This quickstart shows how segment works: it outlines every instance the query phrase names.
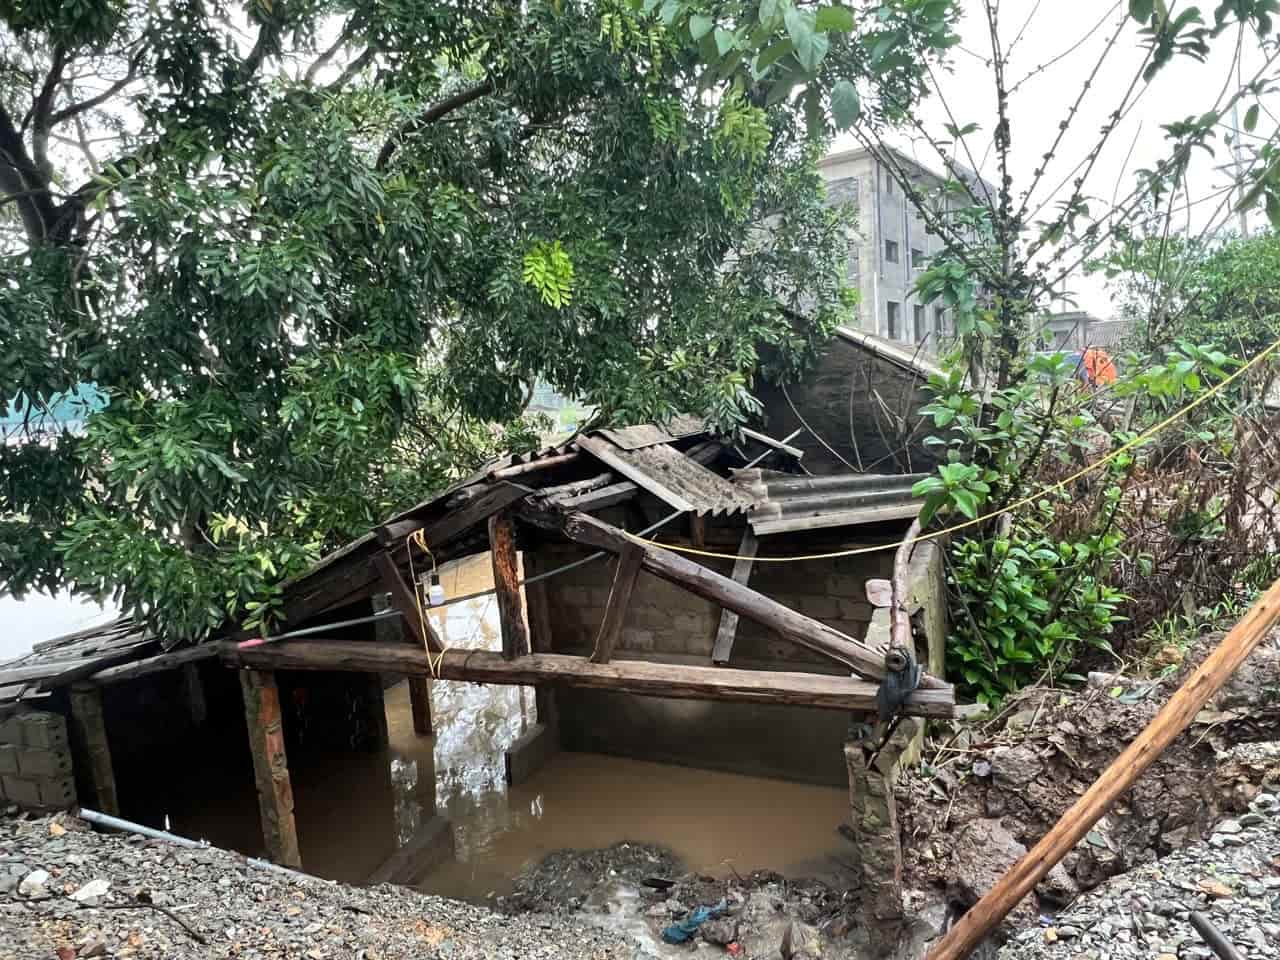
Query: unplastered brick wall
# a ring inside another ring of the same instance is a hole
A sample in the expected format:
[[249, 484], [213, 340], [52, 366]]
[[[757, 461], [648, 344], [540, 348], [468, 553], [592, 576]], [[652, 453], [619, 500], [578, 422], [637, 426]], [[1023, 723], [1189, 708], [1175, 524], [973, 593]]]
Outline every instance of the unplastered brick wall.
[[0, 719], [0, 800], [32, 810], [65, 809], [75, 805], [76, 797], [71, 754], [65, 720], [60, 714], [31, 709], [22, 709]]
[[[893, 551], [884, 553], [782, 564], [757, 564], [752, 570], [749, 587], [857, 639], [863, 639], [873, 612], [864, 595], [866, 579], [889, 576]], [[721, 617], [721, 607], [676, 585], [642, 572], [631, 598], [616, 651], [710, 658]], [[545, 581], [556, 652], [579, 652], [592, 648], [608, 601], [614, 571], [611, 563], [595, 562]], [[738, 622], [732, 661], [778, 661], [831, 666], [829, 660], [744, 618]], [[584, 556], [583, 550], [556, 545], [525, 553], [526, 576], [548, 570]], [[708, 567], [728, 576], [732, 570], [732, 561], [711, 559], [703, 561]]]

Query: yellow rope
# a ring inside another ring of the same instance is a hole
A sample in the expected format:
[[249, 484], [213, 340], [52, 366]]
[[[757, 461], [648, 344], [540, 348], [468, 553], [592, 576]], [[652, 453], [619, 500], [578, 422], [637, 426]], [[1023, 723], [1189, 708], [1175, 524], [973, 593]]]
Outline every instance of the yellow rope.
[[[984, 523], [1003, 514], [1022, 508], [1100, 469], [1129, 451], [1149, 440], [1217, 394], [1280, 348], [1280, 338], [1239, 369], [1177, 411], [1109, 454], [1057, 482], [1000, 509], [943, 529], [922, 534], [902, 543], [910, 545], [967, 529]], [[899, 547], [898, 542], [831, 552], [783, 557], [755, 556], [754, 563], [768, 562], [781, 563], [830, 559], [878, 552]], [[709, 551], [647, 539], [624, 531], [626, 537], [634, 542], [692, 555], [736, 561], [738, 554]]]
[[440, 652], [433, 661], [428, 635], [427, 616], [422, 600], [422, 586], [416, 574], [413, 561], [413, 546], [419, 547], [431, 560], [433, 574], [437, 573], [438, 569], [435, 558], [426, 541], [424, 530], [418, 529], [407, 535], [405, 543], [410, 566], [411, 581], [423, 646], [427, 654], [429, 668], [434, 679], [440, 679], [439, 671], [442, 664], [446, 647], [442, 639]]

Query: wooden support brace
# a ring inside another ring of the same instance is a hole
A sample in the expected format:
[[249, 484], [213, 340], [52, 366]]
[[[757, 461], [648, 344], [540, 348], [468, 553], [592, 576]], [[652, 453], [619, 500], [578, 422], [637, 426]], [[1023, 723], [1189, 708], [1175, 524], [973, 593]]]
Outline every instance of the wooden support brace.
[[274, 673], [260, 670], [243, 670], [240, 674], [250, 748], [253, 761], [263, 835], [268, 857], [276, 863], [297, 868], [301, 866], [294, 812], [294, 802], [285, 749], [281, 709]]
[[706, 517], [695, 514], [689, 514], [689, 521], [690, 537], [691, 545], [696, 549], [705, 549], [706, 545]]
[[1202, 707], [1226, 682], [1273, 625], [1280, 621], [1280, 580], [1276, 581], [1256, 602], [1151, 721], [1059, 820], [946, 934], [929, 952], [926, 960], [963, 960], [1090, 830], [1118, 798], [1128, 791], [1149, 765], [1182, 733]]
[[414, 587], [405, 581], [389, 552], [384, 551], [374, 555], [373, 564], [390, 594], [391, 604], [401, 613], [403, 627], [415, 645], [421, 644], [425, 636], [427, 650], [438, 653], [442, 650], [443, 646], [428, 618], [421, 614]]
[[[762, 625], [787, 639], [805, 646], [849, 667], [863, 677], [876, 680], [882, 679], [886, 673], [883, 655], [822, 622], [806, 616], [731, 579], [675, 553], [649, 544], [644, 544], [642, 564], [646, 571]], [[561, 516], [530, 508], [523, 514], [533, 522], [554, 527], [574, 541], [617, 553], [634, 541], [622, 531], [593, 517], [578, 513]], [[920, 680], [921, 689], [950, 689], [942, 680], [926, 674]]]
[[[737, 613], [729, 609], [722, 609], [721, 616], [712, 654], [712, 662], [723, 665], [730, 661], [739, 618]], [[749, 525], [744, 532], [732, 573], [732, 581], [747, 588], [758, 545], [757, 540]]]
[[590, 658], [592, 663], [609, 663], [616, 642], [621, 633], [630, 599], [640, 572], [643, 552], [638, 546], [632, 544], [620, 553], [612, 586], [594, 650]]
[[102, 692], [98, 687], [77, 683], [70, 691], [72, 730], [75, 741], [88, 761], [87, 772], [91, 786], [94, 804], [99, 811], [116, 816], [120, 814], [117, 791], [102, 702]]
[[507, 660], [530, 653], [528, 624], [519, 584], [519, 568], [512, 517], [508, 511], [492, 515], [488, 521], [491, 556], [501, 632], [503, 655]]

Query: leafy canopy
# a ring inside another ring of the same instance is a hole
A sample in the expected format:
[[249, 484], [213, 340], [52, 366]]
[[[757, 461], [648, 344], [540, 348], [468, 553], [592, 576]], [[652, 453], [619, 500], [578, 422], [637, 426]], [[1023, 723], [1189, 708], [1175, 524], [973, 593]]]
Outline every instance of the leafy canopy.
[[[882, 85], [898, 102], [913, 89], [911, 51], [945, 43], [950, 4], [912, 0], [804, 10], [786, 1], [725, 5], [559, 0], [499, 4], [413, 0], [86, 0], [73, 4], [0, 1], [0, 397], [21, 407], [26, 440], [0, 448], [0, 569], [5, 590], [72, 588], [115, 598], [174, 638], [204, 636], [228, 615], [269, 616], [275, 583], [388, 513], [421, 498], [500, 448], [537, 442], [521, 411], [539, 378], [620, 420], [640, 421], [696, 409], [729, 429], [749, 415], [759, 345], [791, 371], [846, 309], [841, 215], [825, 206], [814, 162], [834, 122], [854, 110], [853, 83], [871, 97]], [[91, 383], [110, 403], [73, 431], [47, 413], [51, 398]], [[897, 55], [882, 42], [889, 32], [904, 40]]]

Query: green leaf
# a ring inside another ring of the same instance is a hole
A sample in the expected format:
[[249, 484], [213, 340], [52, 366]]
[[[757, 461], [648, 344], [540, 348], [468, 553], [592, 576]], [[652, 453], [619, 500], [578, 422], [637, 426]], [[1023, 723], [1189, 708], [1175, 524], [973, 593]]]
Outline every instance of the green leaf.
[[733, 34], [722, 28], [715, 28], [714, 37], [718, 52], [722, 56], [732, 50], [736, 42]]
[[758, 20], [762, 25], [771, 26], [776, 19], [779, 13], [786, 4], [785, 0], [761, 0], [758, 12]]
[[689, 28], [692, 38], [696, 41], [700, 40], [714, 28], [714, 22], [712, 18], [699, 14], [690, 17], [689, 22]]
[[815, 30], [819, 32], [835, 31], [840, 32], [848, 32], [853, 30], [855, 21], [852, 11], [842, 6], [824, 6], [817, 9], [815, 17]]
[[815, 16], [813, 12], [800, 10], [793, 7], [787, 10], [784, 18], [788, 33], [794, 44], [796, 57], [802, 66], [809, 72], [813, 72], [826, 54], [829, 44], [828, 38], [815, 32]]
[[852, 126], [858, 119], [861, 112], [860, 99], [856, 88], [852, 82], [846, 79], [841, 79], [833, 86], [831, 94], [831, 107], [837, 129], [844, 130]]
[[756, 73], [761, 74], [780, 59], [793, 51], [794, 47], [793, 42], [787, 37], [772, 44], [759, 54], [756, 60]]
[[1255, 128], [1257, 123], [1259, 113], [1260, 105], [1255, 103], [1247, 110], [1244, 119], [1244, 130], [1251, 133]]
[[1129, 12], [1131, 17], [1140, 24], [1146, 24], [1151, 18], [1154, 6], [1154, 0], [1129, 0]]
[[977, 500], [975, 495], [970, 491], [963, 489], [957, 489], [950, 492], [953, 501], [957, 507], [964, 515], [970, 519], [976, 519], [977, 515]]

